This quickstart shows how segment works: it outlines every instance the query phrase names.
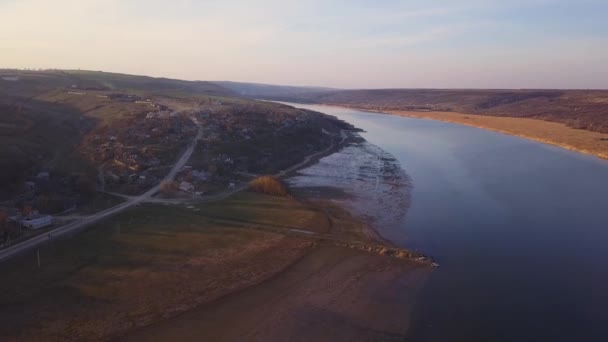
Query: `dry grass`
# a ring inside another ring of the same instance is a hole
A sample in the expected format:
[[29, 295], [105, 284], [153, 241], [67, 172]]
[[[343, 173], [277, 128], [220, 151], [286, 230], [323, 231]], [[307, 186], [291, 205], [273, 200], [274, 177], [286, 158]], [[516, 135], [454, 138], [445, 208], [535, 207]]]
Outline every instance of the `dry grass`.
[[389, 111], [388, 113], [401, 116], [421, 118], [426, 118], [436, 120], [461, 124], [500, 132], [558, 146], [579, 152], [596, 156], [601, 158], [608, 159], [608, 134], [572, 128], [564, 124], [533, 119], [523, 118], [487, 116], [447, 112], [421, 112], [399, 111]]
[[244, 229], [232, 224], [209, 219], [211, 214], [249, 222], [279, 222], [298, 229], [308, 229], [319, 225], [319, 213], [296, 201], [250, 193], [243, 193], [225, 201], [199, 206], [193, 209], [159, 206], [143, 206], [120, 215], [72, 238], [55, 242], [40, 248], [42, 268], [37, 267], [35, 251], [0, 264], [3, 280], [0, 284], [0, 320], [0, 340], [91, 340], [104, 339], [170, 317], [217, 298], [260, 282], [277, 273], [296, 260], [308, 249], [309, 241], [267, 232]]
[[259, 193], [275, 196], [286, 196], [288, 193], [285, 183], [276, 177], [267, 175], [258, 177], [249, 183], [249, 191]]

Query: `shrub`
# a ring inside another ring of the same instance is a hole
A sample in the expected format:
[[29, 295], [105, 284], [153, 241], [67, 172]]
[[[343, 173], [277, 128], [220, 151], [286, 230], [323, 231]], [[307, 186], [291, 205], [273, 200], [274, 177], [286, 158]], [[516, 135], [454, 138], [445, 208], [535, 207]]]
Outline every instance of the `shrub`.
[[250, 182], [248, 187], [249, 191], [271, 195], [276, 196], [286, 196], [288, 193], [285, 183], [276, 177], [272, 176], [260, 176]]
[[164, 180], [166, 181], [162, 181], [160, 187], [160, 191], [162, 194], [169, 195], [173, 194], [178, 191], [178, 183], [174, 181], [170, 180]]

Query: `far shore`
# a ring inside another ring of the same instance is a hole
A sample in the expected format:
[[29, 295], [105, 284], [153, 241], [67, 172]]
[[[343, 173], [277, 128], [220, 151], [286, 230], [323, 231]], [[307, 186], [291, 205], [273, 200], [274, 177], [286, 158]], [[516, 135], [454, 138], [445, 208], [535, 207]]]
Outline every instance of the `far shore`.
[[537, 119], [510, 117], [503, 117], [453, 112], [432, 112], [398, 111], [391, 110], [385, 111], [335, 104], [327, 104], [327, 105], [354, 109], [382, 114], [402, 116], [406, 117], [428, 119], [464, 125], [493, 131], [556, 146], [573, 151], [597, 157], [603, 159], [608, 159], [608, 134], [573, 128], [569, 127], [564, 124]]

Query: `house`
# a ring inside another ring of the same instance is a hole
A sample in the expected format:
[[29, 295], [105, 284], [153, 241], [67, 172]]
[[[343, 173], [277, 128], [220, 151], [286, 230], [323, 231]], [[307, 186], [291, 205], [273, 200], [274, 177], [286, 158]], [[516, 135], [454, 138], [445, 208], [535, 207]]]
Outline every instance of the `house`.
[[36, 216], [31, 216], [21, 221], [21, 225], [26, 228], [29, 229], [35, 230], [50, 226], [54, 223], [54, 219], [52, 216], [48, 215], [34, 215]]
[[208, 173], [205, 171], [203, 171], [193, 170], [191, 174], [193, 178], [199, 181], [206, 181], [209, 177], [209, 173]]
[[179, 186], [179, 189], [186, 192], [193, 192], [194, 190], [194, 185], [191, 183], [187, 182], [183, 181], [185, 182], [181, 182]]

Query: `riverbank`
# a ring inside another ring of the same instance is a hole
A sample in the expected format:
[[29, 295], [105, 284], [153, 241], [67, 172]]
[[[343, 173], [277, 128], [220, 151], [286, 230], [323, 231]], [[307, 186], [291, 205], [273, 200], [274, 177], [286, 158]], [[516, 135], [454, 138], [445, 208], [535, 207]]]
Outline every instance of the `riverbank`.
[[345, 108], [351, 108], [369, 112], [415, 118], [429, 119], [458, 124], [479, 128], [519, 137], [555, 146], [604, 159], [608, 159], [608, 134], [572, 128], [560, 123], [527, 118], [505, 117], [491, 116], [450, 112], [424, 112], [402, 111], [377, 111], [340, 105], [336, 105]]
[[[395, 309], [383, 303], [381, 295], [390, 290], [403, 302], [414, 303], [413, 291], [418, 289], [432, 269], [427, 262], [418, 262], [365, 247], [382, 245], [377, 241], [371, 240], [367, 224], [333, 203], [325, 203], [324, 211], [302, 200], [244, 193], [219, 202], [178, 207], [147, 205], [128, 211], [73, 237], [40, 247], [40, 267], [35, 253], [28, 253], [0, 265], [4, 281], [0, 287], [0, 317], [4, 323], [0, 327], [0, 340], [102, 340], [143, 335], [150, 331], [162, 336], [158, 329], [170, 332], [177, 326], [182, 327], [176, 336], [198, 340], [208, 334], [199, 327], [217, 325], [214, 318], [185, 328], [181, 318], [220, 308], [225, 315], [212, 333], [229, 340], [237, 333], [247, 337], [250, 327], [236, 324], [242, 320], [268, 319], [255, 330], [264, 336], [300, 336], [302, 328], [294, 325], [277, 327], [276, 322], [287, 320], [296, 323], [308, 320], [310, 327], [305, 330], [323, 337], [329, 326], [339, 327], [337, 334], [356, 334], [349, 326], [368, 327], [369, 334], [404, 334], [409, 311], [395, 315]], [[264, 311], [273, 314], [264, 316], [246, 304], [252, 301], [265, 302]], [[320, 308], [328, 315], [336, 314], [332, 324], [330, 318], [318, 321], [319, 312], [311, 308]], [[413, 290], [403, 293], [394, 289], [395, 281]], [[339, 241], [367, 241], [367, 245], [355, 245]], [[315, 234], [330, 235], [338, 240], [316, 238]], [[367, 293], [371, 288], [377, 288], [376, 295]], [[412, 310], [408, 303], [401, 310]], [[376, 311], [365, 311], [372, 304]]]

